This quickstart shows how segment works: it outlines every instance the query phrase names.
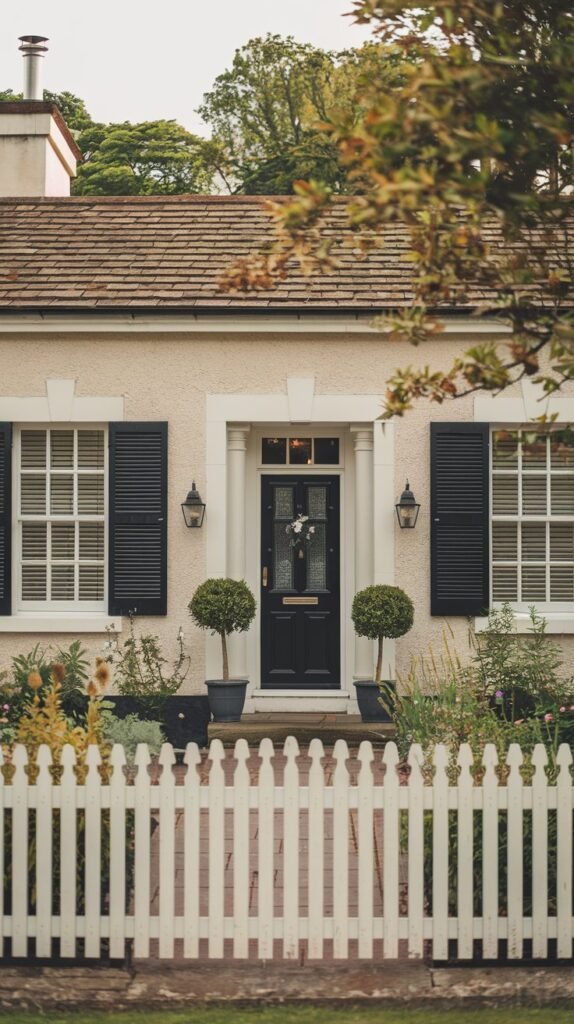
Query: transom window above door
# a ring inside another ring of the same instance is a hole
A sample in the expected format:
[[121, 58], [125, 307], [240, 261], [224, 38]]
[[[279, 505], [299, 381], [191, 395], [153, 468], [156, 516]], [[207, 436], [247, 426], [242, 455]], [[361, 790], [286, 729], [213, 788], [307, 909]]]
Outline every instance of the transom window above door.
[[339, 465], [340, 459], [340, 439], [335, 437], [288, 437], [284, 436], [274, 437], [262, 437], [261, 460], [263, 465], [315, 466], [326, 465]]
[[16, 563], [18, 567], [20, 603], [23, 609], [100, 610], [105, 606], [105, 494], [106, 450], [104, 429], [41, 428], [21, 428], [17, 450], [17, 515], [18, 519]]

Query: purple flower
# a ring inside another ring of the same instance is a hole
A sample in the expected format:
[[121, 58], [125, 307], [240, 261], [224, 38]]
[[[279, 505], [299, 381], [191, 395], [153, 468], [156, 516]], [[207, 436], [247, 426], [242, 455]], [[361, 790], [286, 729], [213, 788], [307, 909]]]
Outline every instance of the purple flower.
[[497, 699], [501, 699], [503, 696], [503, 692], [502, 690], [498, 690], [495, 692], [495, 696]]

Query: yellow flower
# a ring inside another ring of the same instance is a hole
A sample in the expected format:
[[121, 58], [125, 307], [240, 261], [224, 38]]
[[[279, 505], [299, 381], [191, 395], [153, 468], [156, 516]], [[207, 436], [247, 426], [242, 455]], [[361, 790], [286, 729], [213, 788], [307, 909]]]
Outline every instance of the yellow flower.
[[35, 669], [29, 673], [27, 682], [31, 689], [38, 690], [42, 686], [43, 682], [41, 676]]
[[98, 695], [98, 686], [94, 680], [90, 680], [87, 686], [87, 693], [89, 697], [94, 697]]

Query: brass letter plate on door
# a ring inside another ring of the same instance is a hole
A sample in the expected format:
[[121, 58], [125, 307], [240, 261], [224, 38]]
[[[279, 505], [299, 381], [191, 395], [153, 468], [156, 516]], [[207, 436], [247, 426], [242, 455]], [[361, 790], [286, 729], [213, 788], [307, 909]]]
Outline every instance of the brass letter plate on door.
[[319, 605], [319, 597], [283, 597], [282, 602], [283, 605]]

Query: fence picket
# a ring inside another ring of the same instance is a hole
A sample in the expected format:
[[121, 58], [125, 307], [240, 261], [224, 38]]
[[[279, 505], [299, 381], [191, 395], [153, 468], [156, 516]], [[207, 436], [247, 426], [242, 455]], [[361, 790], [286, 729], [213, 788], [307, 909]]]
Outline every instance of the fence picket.
[[448, 888], [449, 854], [448, 803], [448, 792], [449, 786], [447, 773], [448, 759], [448, 750], [443, 744], [437, 744], [433, 758], [435, 772], [432, 784], [433, 816], [433, 860], [432, 883], [432, 907], [433, 929], [432, 954], [435, 960], [445, 960], [448, 956]]
[[399, 781], [397, 771], [399, 756], [395, 742], [390, 742], [385, 745], [383, 759], [386, 768], [383, 787], [383, 886], [384, 912], [383, 923], [384, 955], [385, 959], [394, 959], [398, 957], [399, 891]]
[[175, 780], [173, 770], [176, 760], [172, 744], [163, 743], [158, 761], [162, 768], [159, 782], [160, 823], [159, 842], [159, 955], [161, 959], [172, 958], [174, 953], [175, 881]]
[[422, 747], [417, 744], [411, 746], [408, 757], [410, 772], [408, 783], [408, 897], [408, 957], [413, 958], [423, 957], [424, 945], [424, 782], [422, 769], [424, 761]]
[[52, 786], [52, 776], [50, 770], [52, 763], [51, 749], [45, 744], [41, 744], [36, 755], [36, 764], [38, 771], [35, 785], [37, 806], [35, 826], [36, 850], [35, 878], [36, 896], [36, 936], [35, 951], [37, 957], [50, 957], [52, 953], [52, 901], [53, 855]]
[[209, 759], [211, 763], [209, 778], [209, 881], [208, 902], [209, 923], [208, 946], [208, 958], [222, 958], [224, 951], [224, 874], [225, 864], [224, 860], [225, 828], [225, 781], [222, 763], [225, 757], [224, 749], [220, 740], [216, 739], [211, 742], [209, 750]]
[[126, 760], [124, 749], [118, 744], [114, 744], [110, 756], [112, 773], [109, 785], [110, 799], [110, 854], [109, 877], [109, 907], [110, 957], [121, 959], [125, 953], [126, 882], [126, 781], [124, 771]]
[[201, 762], [201, 757], [197, 743], [188, 743], [184, 757], [187, 769], [184, 781], [184, 942], [183, 953], [185, 958], [197, 958], [199, 954], [200, 877], [200, 780], [197, 767]]
[[349, 858], [349, 775], [346, 762], [349, 756], [347, 742], [339, 738], [335, 744], [333, 754], [335, 765], [333, 780], [333, 958], [338, 959], [346, 959], [348, 954]]
[[0, 961], [4, 956], [4, 948], [5, 922], [4, 918], [5, 906], [5, 884], [4, 884], [7, 859], [5, 849], [5, 815], [4, 811], [5, 803], [5, 782], [3, 770], [4, 766], [4, 753], [0, 744], [0, 878], [4, 881], [0, 888]]
[[499, 783], [496, 771], [498, 760], [495, 744], [485, 744], [482, 761], [484, 771], [482, 782], [482, 958], [487, 959], [496, 959], [498, 955], [499, 931]]
[[138, 743], [134, 760], [136, 771], [134, 783], [134, 841], [137, 854], [134, 861], [134, 958], [148, 958], [150, 954], [150, 909], [151, 887], [151, 812], [150, 808], [151, 782], [148, 769], [151, 762], [149, 750], [146, 744]]
[[101, 832], [102, 810], [102, 789], [100, 767], [102, 759], [97, 744], [91, 744], [86, 753], [85, 804], [84, 832], [85, 838], [85, 876], [84, 880], [85, 930], [85, 955], [89, 958], [96, 958], [100, 956], [101, 948], [101, 869], [102, 855]]
[[76, 757], [74, 748], [67, 743], [63, 748], [61, 757], [62, 773], [60, 784], [60, 798], [61, 802], [60, 817], [60, 956], [65, 957], [74, 957], [76, 953], [77, 855], [77, 783], [75, 771]]
[[263, 960], [270, 960], [273, 955], [273, 928], [274, 906], [273, 873], [274, 845], [274, 770], [271, 762], [274, 752], [272, 741], [267, 738], [262, 740], [259, 746], [259, 755], [261, 762], [259, 773], [258, 798], [258, 957]]
[[299, 754], [299, 747], [295, 737], [287, 737], [284, 746], [284, 754], [286, 761], [284, 769], [283, 853], [283, 958], [288, 959], [296, 959], [299, 952], [299, 814], [299, 768], [296, 760]]
[[312, 739], [308, 751], [311, 762], [309, 773], [308, 846], [308, 959], [322, 959], [324, 946], [324, 827], [325, 821], [324, 798], [324, 769], [321, 762], [324, 757], [324, 748], [320, 739]]
[[556, 890], [557, 906], [557, 957], [562, 958], [571, 958], [573, 945], [572, 910], [573, 834], [572, 822], [573, 804], [572, 778], [570, 768], [573, 758], [569, 744], [564, 743], [560, 745], [557, 757], [559, 772], [557, 780], [557, 882]]
[[506, 762], [510, 769], [507, 785], [508, 808], [507, 813], [507, 889], [508, 947], [507, 954], [510, 959], [522, 958], [523, 952], [523, 781], [520, 771], [523, 761], [522, 751], [517, 744], [510, 744]]
[[233, 837], [232, 859], [233, 863], [233, 958], [244, 959], [248, 957], [249, 947], [249, 828], [250, 818], [249, 801], [250, 779], [247, 763], [249, 756], [249, 748], [245, 739], [238, 739], [235, 744], [234, 755], [236, 763], [233, 786], [234, 790]]
[[533, 752], [532, 761], [535, 771], [532, 783], [532, 955], [537, 958], [545, 958], [548, 952], [548, 781], [545, 770], [548, 760], [546, 748], [541, 744], [537, 744]]
[[27, 957], [28, 866], [29, 836], [28, 803], [28, 776], [26, 770], [28, 760], [26, 748], [18, 743], [14, 749], [12, 760], [15, 769], [12, 781], [12, 795], [13, 799], [12, 822], [12, 957]]
[[371, 958], [373, 954], [373, 893], [374, 871], [374, 824], [373, 801], [374, 794], [372, 764], [374, 757], [372, 743], [364, 740], [359, 747], [358, 758], [361, 765], [358, 780], [358, 953], [359, 958]]
[[473, 755], [469, 744], [461, 744], [456, 762], [460, 770], [458, 781], [457, 837], [457, 917], [458, 921], [457, 954], [458, 959], [471, 959], [473, 955], [473, 849], [474, 840], [473, 819], [473, 779], [470, 770], [473, 764]]

